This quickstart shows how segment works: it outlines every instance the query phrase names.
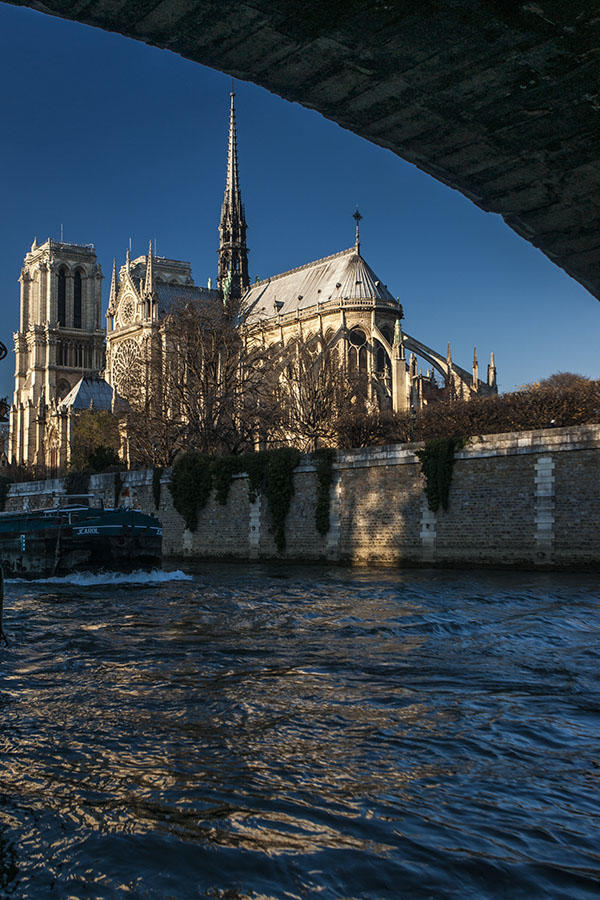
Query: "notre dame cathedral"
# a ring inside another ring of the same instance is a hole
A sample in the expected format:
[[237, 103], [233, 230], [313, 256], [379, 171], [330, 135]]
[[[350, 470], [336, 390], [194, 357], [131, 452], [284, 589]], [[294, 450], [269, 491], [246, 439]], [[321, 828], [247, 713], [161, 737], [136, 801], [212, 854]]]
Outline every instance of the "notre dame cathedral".
[[[101, 327], [101, 286], [103, 277], [93, 246], [53, 241], [35, 242], [25, 257], [20, 277], [20, 330], [14, 335], [16, 360], [14, 400], [10, 411], [9, 462], [43, 466], [55, 470], [69, 464], [72, 422], [81, 409], [113, 409], [118, 397], [129, 395], [133, 386], [142, 398], [148, 387], [148, 369], [167, 352], [163, 320], [175, 301], [240, 300], [248, 337], [270, 344], [318, 340], [336, 348], [337, 363], [347, 372], [365, 375], [370, 398], [380, 409], [418, 409], [433, 401], [496, 393], [496, 372], [492, 355], [485, 382], [479, 378], [476, 352], [470, 372], [453, 363], [450, 351], [443, 355], [402, 331], [403, 308], [361, 255], [358, 210], [355, 242], [350, 248], [250, 285], [246, 239], [246, 223], [239, 182], [234, 96], [231, 92], [226, 183], [219, 227], [218, 271], [215, 288], [195, 285], [190, 263], [156, 256], [151, 243], [147, 254], [131, 260], [129, 250], [119, 271], [113, 266], [105, 328]], [[428, 366], [424, 374], [418, 366], [417, 356]]]

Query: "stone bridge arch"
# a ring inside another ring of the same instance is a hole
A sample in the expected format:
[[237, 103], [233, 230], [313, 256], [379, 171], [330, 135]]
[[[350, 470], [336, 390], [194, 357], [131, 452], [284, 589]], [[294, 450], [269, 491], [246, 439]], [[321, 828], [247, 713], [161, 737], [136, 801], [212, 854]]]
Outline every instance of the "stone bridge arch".
[[442, 4], [429, 0], [329, 0], [230, 0], [226, 4], [216, 0], [48, 0], [8, 0], [13, 3], [127, 35], [260, 85], [287, 99], [297, 101], [371, 141], [389, 149], [465, 195], [481, 208], [501, 214], [508, 224], [600, 299], [600, 88], [597, 75], [600, 59], [600, 19], [596, 2], [471, 0]]

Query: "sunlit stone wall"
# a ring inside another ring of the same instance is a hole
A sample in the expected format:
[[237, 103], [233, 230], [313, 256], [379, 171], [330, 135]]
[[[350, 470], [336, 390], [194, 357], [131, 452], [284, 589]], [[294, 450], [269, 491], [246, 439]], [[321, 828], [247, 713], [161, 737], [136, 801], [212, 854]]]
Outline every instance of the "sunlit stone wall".
[[[325, 537], [318, 534], [315, 527], [316, 479], [310, 459], [305, 458], [294, 474], [295, 493], [287, 522], [287, 547], [283, 559], [302, 561], [327, 561], [369, 565], [421, 565], [600, 566], [600, 424], [474, 438], [456, 456], [448, 510], [433, 513], [427, 508], [419, 462], [414, 452], [420, 445], [400, 445], [339, 453], [330, 494], [332, 527]], [[233, 560], [280, 559], [272, 537], [266, 500], [249, 503], [247, 479], [243, 475], [235, 477], [226, 506], [219, 505], [213, 496], [199, 515], [197, 531], [190, 533], [173, 507], [167, 471], [163, 476], [159, 514], [164, 527], [164, 558], [174, 560]], [[60, 480], [15, 485], [11, 488], [7, 509], [37, 508], [55, 503], [64, 489]], [[138, 471], [125, 474], [118, 502], [155, 513], [151, 471]], [[110, 506], [115, 502], [115, 480], [113, 474], [92, 476], [89, 490]]]

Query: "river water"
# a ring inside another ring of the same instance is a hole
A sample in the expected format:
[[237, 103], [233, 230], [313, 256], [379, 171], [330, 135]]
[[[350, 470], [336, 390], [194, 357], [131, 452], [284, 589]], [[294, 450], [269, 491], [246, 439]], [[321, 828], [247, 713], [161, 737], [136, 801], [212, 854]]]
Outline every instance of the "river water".
[[148, 898], [164, 900], [195, 898], [485, 898], [575, 900], [600, 896], [600, 594], [597, 577], [547, 574], [353, 571], [336, 568], [236, 567], [210, 567], [195, 575], [120, 576], [7, 584], [4, 623], [10, 646], [0, 649], [0, 898]]

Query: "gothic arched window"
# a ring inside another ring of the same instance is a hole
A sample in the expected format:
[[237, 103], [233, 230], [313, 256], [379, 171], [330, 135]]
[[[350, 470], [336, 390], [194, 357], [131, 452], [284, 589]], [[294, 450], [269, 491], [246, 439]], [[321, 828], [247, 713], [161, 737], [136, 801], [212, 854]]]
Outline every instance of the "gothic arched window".
[[64, 267], [59, 270], [58, 277], [58, 291], [57, 295], [58, 305], [58, 325], [64, 327], [66, 324], [66, 271]]
[[348, 337], [349, 341], [348, 354], [348, 365], [350, 373], [361, 372], [366, 372], [367, 365], [366, 336], [364, 332], [358, 328], [353, 328], [350, 332]]
[[358, 358], [359, 364], [359, 373], [367, 373], [367, 349], [364, 345], [359, 348], [359, 354]]
[[326, 331], [324, 341], [325, 341], [323, 349], [327, 355], [328, 353], [331, 364], [338, 367], [340, 363], [339, 358], [339, 351], [337, 346], [335, 346], [335, 334], [334, 329], [330, 328]]
[[73, 328], [82, 328], [82, 280], [81, 271], [76, 271], [74, 278], [74, 294], [73, 317]]
[[351, 345], [358, 347], [362, 347], [366, 342], [366, 335], [361, 329], [357, 328], [353, 328], [350, 332], [349, 338]]
[[357, 368], [357, 348], [353, 346], [350, 346], [348, 352], [348, 368], [351, 373], [356, 372]]

